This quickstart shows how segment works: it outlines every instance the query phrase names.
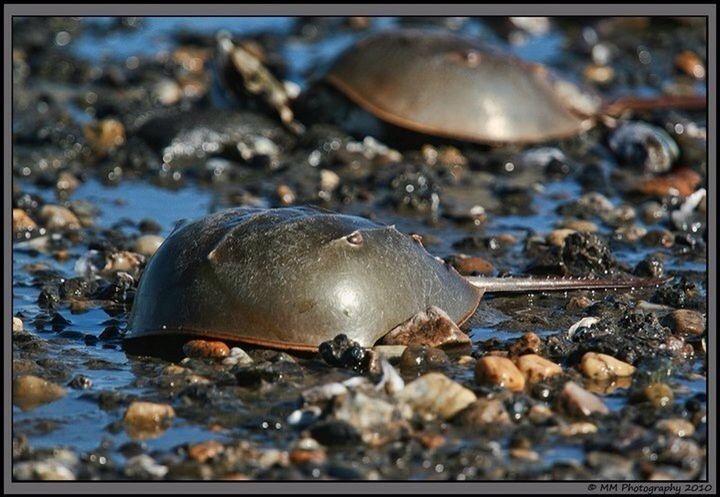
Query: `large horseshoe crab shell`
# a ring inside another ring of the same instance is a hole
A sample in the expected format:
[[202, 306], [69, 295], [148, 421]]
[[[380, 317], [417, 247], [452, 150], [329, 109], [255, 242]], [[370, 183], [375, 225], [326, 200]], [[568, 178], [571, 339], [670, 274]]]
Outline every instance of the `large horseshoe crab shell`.
[[180, 227], [170, 235], [150, 260], [140, 280], [133, 307], [128, 338], [162, 335], [193, 335], [294, 350], [314, 350], [322, 342], [344, 333], [364, 346], [370, 346], [394, 327], [431, 305], [443, 308], [454, 321], [461, 323], [471, 316], [478, 304], [483, 292], [469, 283], [452, 268], [429, 254], [419, 242], [395, 229], [362, 218], [303, 207], [273, 209], [239, 208], [219, 212]]
[[326, 80], [355, 103], [380, 119], [397, 126], [426, 134], [467, 141], [493, 144], [514, 143], [532, 143], [574, 136], [591, 126], [588, 117], [596, 113], [602, 103], [598, 96], [554, 75], [544, 66], [492, 51], [476, 41], [442, 31], [402, 30], [381, 32], [363, 39], [342, 54], [327, 73]]

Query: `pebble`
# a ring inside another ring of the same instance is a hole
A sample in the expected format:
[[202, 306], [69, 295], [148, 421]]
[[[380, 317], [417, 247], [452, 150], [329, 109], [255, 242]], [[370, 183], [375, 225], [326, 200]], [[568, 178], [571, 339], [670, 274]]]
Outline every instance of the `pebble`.
[[96, 152], [103, 154], [121, 145], [125, 142], [125, 130], [123, 124], [115, 119], [109, 118], [89, 123], [84, 128], [84, 133], [86, 138]]
[[574, 296], [569, 299], [565, 309], [572, 311], [573, 310], [581, 310], [586, 308], [592, 305], [593, 301], [589, 297], [585, 296]]
[[672, 312], [666, 319], [668, 325], [675, 334], [699, 336], [703, 334], [706, 328], [705, 319], [703, 315], [696, 311], [684, 309], [679, 309]]
[[496, 356], [485, 356], [477, 361], [475, 368], [475, 378], [478, 383], [487, 383], [497, 385], [513, 391], [523, 391], [525, 384], [525, 378], [521, 372], [510, 359]]
[[183, 351], [186, 356], [192, 358], [225, 358], [230, 356], [230, 349], [224, 342], [218, 341], [192, 340], [183, 345]]
[[15, 333], [21, 332], [24, 330], [24, 326], [23, 321], [19, 318], [14, 316], [12, 319], [12, 332]]
[[569, 327], [567, 334], [568, 338], [572, 338], [574, 334], [578, 329], [583, 328], [588, 328], [595, 324], [599, 322], [599, 318], [595, 317], [586, 317], [581, 319]]
[[399, 360], [399, 366], [402, 371], [406, 373], [415, 372], [423, 372], [428, 370], [441, 368], [449, 363], [449, 359], [446, 353], [440, 349], [435, 348], [422, 345], [409, 345], [404, 351]]
[[187, 451], [189, 458], [200, 463], [204, 463], [209, 459], [211, 459], [220, 454], [225, 450], [223, 444], [215, 440], [210, 440], [208, 441], [194, 444], [189, 447]]
[[516, 356], [526, 354], [536, 354], [540, 351], [542, 344], [540, 337], [536, 334], [532, 332], [526, 332], [508, 348], [508, 354], [511, 356]]
[[455, 416], [453, 421], [457, 422], [464, 426], [473, 427], [500, 427], [512, 425], [510, 416], [503, 402], [498, 399], [491, 399], [479, 398], [461, 411]]
[[482, 275], [491, 275], [494, 271], [494, 266], [486, 260], [480, 257], [461, 254], [457, 254], [447, 258], [446, 261], [454, 267], [460, 274], [465, 276]]
[[13, 466], [13, 475], [14, 479], [26, 481], [29, 480], [55, 481], [72, 481], [76, 480], [76, 476], [73, 471], [63, 464], [57, 461], [49, 460], [51, 461], [41, 461], [21, 462]]
[[37, 229], [37, 225], [33, 219], [23, 210], [18, 208], [13, 208], [12, 213], [12, 227], [14, 235], [18, 235], [23, 232], [32, 231]]
[[175, 417], [175, 412], [171, 405], [142, 401], [134, 401], [128, 407], [124, 415], [124, 421], [131, 427], [140, 431], [148, 430], [152, 430], [158, 427], [168, 420]]
[[168, 472], [168, 467], [157, 463], [153, 458], [145, 454], [141, 454], [127, 459], [124, 469], [125, 476], [131, 479], [143, 480], [150, 479], [162, 479]]
[[679, 148], [671, 136], [662, 128], [639, 121], [626, 121], [611, 133], [608, 143], [610, 148], [615, 154], [621, 164], [637, 168], [653, 174], [668, 171], [679, 155]]
[[584, 232], [595, 233], [599, 231], [598, 225], [593, 222], [585, 220], [577, 219], [570, 219], [562, 222], [560, 228], [568, 229], [573, 230], [579, 232]]
[[539, 382], [551, 377], [563, 373], [562, 368], [558, 365], [536, 354], [526, 354], [516, 358], [515, 363], [519, 370], [531, 382]]
[[30, 410], [41, 405], [55, 401], [65, 396], [67, 390], [61, 386], [34, 375], [21, 375], [14, 380], [13, 387], [13, 404], [18, 406], [23, 410]]
[[428, 373], [408, 384], [397, 396], [400, 401], [409, 404], [414, 411], [427, 418], [439, 417], [443, 419], [449, 419], [472, 403], [477, 399], [475, 393], [440, 373]]
[[514, 448], [509, 450], [509, 454], [511, 458], [524, 460], [532, 462], [536, 462], [540, 460], [540, 457], [538, 453], [532, 450], [524, 448]]
[[145, 263], [145, 257], [137, 253], [126, 251], [118, 251], [108, 255], [105, 260], [105, 265], [101, 270], [101, 275], [108, 276], [121, 272], [125, 272], [132, 275], [137, 275], [138, 268]]
[[39, 219], [48, 230], [77, 230], [81, 228], [81, 224], [77, 216], [70, 210], [68, 208], [56, 205], [46, 205], [41, 208], [39, 215]]
[[135, 242], [133, 246], [134, 251], [146, 257], [149, 257], [153, 255], [164, 241], [162, 236], [151, 234], [147, 234], [145, 235], [141, 235]]
[[336, 421], [345, 422], [358, 432], [365, 443], [374, 446], [383, 444], [398, 435], [400, 426], [399, 421], [403, 417], [398, 409], [392, 404], [382, 399], [368, 396], [361, 392], [350, 391], [348, 394], [340, 396], [336, 399], [331, 418]]
[[705, 67], [701, 59], [693, 52], [689, 50], [684, 50], [675, 57], [674, 62], [677, 68], [689, 76], [696, 79], [701, 80], [705, 79], [706, 75]]
[[234, 347], [229, 350], [230, 356], [223, 359], [222, 363], [229, 366], [236, 365], [244, 366], [254, 363], [253, 359], [242, 349], [238, 347]]
[[584, 435], [597, 433], [598, 429], [597, 425], [590, 422], [581, 421], [563, 425], [557, 428], [553, 428], [553, 431], [557, 431], [561, 435], [565, 437], [574, 437], [580, 435]]
[[560, 229], [556, 229], [551, 232], [547, 236], [547, 243], [553, 246], [559, 247], [563, 246], [567, 237], [572, 234], [577, 232], [577, 230], [565, 228]]
[[664, 419], [657, 422], [655, 426], [657, 429], [671, 434], [678, 437], [691, 437], [695, 431], [694, 425], [690, 422], [681, 418], [673, 418], [669, 419]]
[[588, 352], [583, 355], [581, 361], [580, 368], [583, 374], [587, 377], [594, 380], [608, 380], [617, 377], [623, 377], [630, 376], [634, 373], [635, 369], [632, 365], [606, 354], [592, 352]]
[[543, 404], [534, 404], [529, 410], [527, 414], [527, 418], [535, 425], [539, 425], [547, 423], [549, 420], [553, 418], [554, 414], [551, 409], [547, 406]]
[[576, 383], [571, 381], [566, 383], [559, 397], [559, 401], [563, 409], [571, 416], [589, 416], [596, 413], [601, 414], [608, 414], [609, 410], [600, 398], [584, 389]]
[[674, 399], [674, 395], [672, 389], [667, 384], [661, 383], [654, 383], [647, 386], [643, 391], [645, 398], [656, 408], [663, 408], [671, 405]]
[[432, 305], [425, 311], [421, 311], [407, 321], [394, 328], [382, 338], [381, 345], [426, 345], [432, 347], [437, 347], [451, 345], [463, 345], [472, 344], [471, 340], [443, 310]]
[[636, 180], [631, 184], [631, 190], [650, 196], [663, 197], [670, 195], [678, 195], [684, 197], [691, 195], [702, 182], [702, 177], [692, 169], [688, 168], [683, 168], [664, 175], [651, 177], [643, 177]]
[[388, 361], [385, 357], [381, 357], [380, 359], [381, 379], [375, 387], [376, 390], [380, 390], [392, 396], [402, 391], [405, 386], [404, 380]]

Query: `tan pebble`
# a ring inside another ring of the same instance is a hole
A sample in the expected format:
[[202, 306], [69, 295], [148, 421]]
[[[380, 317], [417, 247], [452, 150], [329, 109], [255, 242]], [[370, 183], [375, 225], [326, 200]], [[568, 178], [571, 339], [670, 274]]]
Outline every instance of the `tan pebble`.
[[700, 313], [696, 311], [684, 309], [679, 309], [672, 312], [669, 317], [669, 325], [674, 333], [684, 335], [693, 335], [698, 336], [704, 334], [706, 327], [705, 317]]
[[81, 229], [81, 224], [77, 216], [67, 208], [56, 205], [45, 205], [40, 209], [39, 217], [41, 221], [48, 230], [62, 230], [66, 229], [73, 230]]
[[339, 175], [332, 171], [323, 168], [320, 172], [320, 186], [322, 191], [329, 192], [335, 191], [339, 186], [341, 181]]
[[700, 80], [705, 79], [706, 73], [705, 67], [701, 59], [693, 52], [689, 50], [684, 50], [675, 57], [675, 65], [686, 74], [696, 79]]
[[469, 275], [483, 274], [485, 275], [494, 273], [494, 268], [492, 264], [486, 260], [480, 257], [458, 254], [448, 258], [446, 262], [450, 263], [461, 275], [471, 276]]
[[179, 366], [175, 364], [171, 364], [166, 367], [162, 370], [162, 374], [167, 375], [176, 375], [183, 374], [190, 371], [188, 369], [181, 366]]
[[294, 191], [287, 185], [281, 184], [276, 188], [276, 192], [277, 196], [282, 204], [286, 206], [291, 205], [296, 201], [296, 196]]
[[485, 356], [476, 362], [475, 373], [475, 378], [478, 383], [487, 383], [497, 385], [513, 391], [523, 391], [525, 384], [525, 379], [523, 375], [520, 371], [510, 359], [502, 357], [490, 356]]
[[524, 448], [514, 448], [509, 450], [509, 454], [511, 458], [535, 462], [539, 461], [540, 458], [538, 453], [532, 450]]
[[119, 120], [108, 118], [86, 124], [84, 128], [85, 137], [96, 152], [104, 154], [110, 150], [119, 146], [125, 142], [125, 130], [123, 125]]
[[572, 234], [578, 231], [571, 229], [556, 229], [547, 235], [547, 243], [554, 246], [561, 247], [563, 246], [567, 237]]
[[152, 428], [161, 424], [168, 419], [175, 417], [175, 412], [171, 405], [142, 401], [134, 401], [128, 407], [124, 415], [124, 421], [129, 424], [139, 428]]
[[606, 354], [588, 352], [582, 356], [580, 367], [583, 374], [587, 377], [594, 380], [606, 380], [618, 377], [623, 377], [630, 376], [634, 373], [635, 369], [632, 365]]
[[540, 351], [542, 344], [540, 337], [536, 334], [532, 332], [526, 332], [508, 348], [508, 354], [511, 356], [515, 356], [527, 354], [536, 354]]
[[220, 442], [213, 440], [203, 442], [192, 445], [188, 448], [188, 457], [193, 460], [198, 462], [203, 463], [209, 459], [211, 459], [218, 455], [224, 451], [224, 447]]
[[558, 365], [536, 354], [527, 354], [518, 357], [515, 359], [515, 363], [520, 371], [523, 373], [530, 382], [538, 382], [562, 373], [562, 368]]
[[594, 393], [602, 395], [609, 395], [619, 389], [629, 389], [632, 383], [632, 376], [625, 376], [623, 377], [614, 377], [610, 379], [597, 380], [589, 379], [586, 380], [584, 385], [587, 390]]
[[224, 342], [218, 341], [192, 340], [183, 345], [183, 351], [187, 357], [200, 358], [224, 358], [230, 356], [230, 349]]
[[136, 252], [144, 256], [149, 257], [153, 255], [164, 241], [164, 239], [162, 236], [150, 234], [146, 234], [139, 237], [135, 242], [133, 249]]
[[60, 262], [65, 262], [69, 260], [70, 258], [70, 253], [68, 250], [64, 249], [62, 250], [54, 251], [52, 255], [54, 259]]
[[413, 410], [428, 417], [438, 416], [443, 419], [447, 419], [453, 416], [476, 400], [475, 394], [470, 390], [457, 383], [440, 373], [428, 373], [407, 384], [397, 396], [399, 400], [411, 406]]
[[471, 364], [475, 362], [475, 358], [471, 356], [467, 355], [462, 355], [457, 359], [457, 363], [460, 365], [466, 365]]
[[23, 410], [30, 410], [38, 406], [55, 401], [66, 395], [66, 389], [61, 386], [34, 375], [23, 375], [17, 377], [13, 383], [13, 404], [18, 406]]
[[646, 399], [652, 403], [657, 408], [663, 408], [671, 405], [674, 399], [674, 395], [672, 389], [667, 385], [663, 383], [655, 383], [646, 387], [643, 392]]
[[12, 332], [14, 333], [21, 332], [24, 330], [24, 326], [23, 322], [20, 318], [16, 317], [12, 317]]
[[610, 411], [600, 398], [584, 389], [576, 383], [570, 381], [566, 383], [559, 397], [559, 401], [562, 408], [571, 416], [589, 416], [593, 414], [606, 414]]
[[18, 234], [25, 231], [31, 231], [37, 229], [37, 225], [33, 219], [23, 210], [15, 207], [12, 211], [12, 225], [13, 233], [17, 235]]
[[608, 84], [612, 82], [615, 76], [614, 69], [610, 66], [601, 65], [597, 65], [593, 64], [586, 67], [584, 71], [585, 78], [593, 82], [601, 85]]
[[560, 227], [564, 229], [568, 229], [573, 230], [580, 232], [585, 232], [594, 233], [599, 230], [598, 225], [590, 221], [575, 219], [570, 219], [563, 222]]
[[695, 431], [694, 425], [690, 422], [681, 418], [673, 418], [671, 419], [667, 419], [661, 420], [656, 423], [656, 428], [676, 436], [679, 437], [689, 437], [693, 435]]
[[58, 176], [58, 179], [56, 185], [56, 189], [63, 194], [67, 195], [73, 192], [80, 185], [80, 181], [73, 174], [66, 171], [62, 171]]
[[648, 230], [642, 226], [634, 225], [624, 226], [617, 228], [614, 232], [614, 236], [619, 240], [627, 242], [636, 242], [641, 239], [646, 235]]

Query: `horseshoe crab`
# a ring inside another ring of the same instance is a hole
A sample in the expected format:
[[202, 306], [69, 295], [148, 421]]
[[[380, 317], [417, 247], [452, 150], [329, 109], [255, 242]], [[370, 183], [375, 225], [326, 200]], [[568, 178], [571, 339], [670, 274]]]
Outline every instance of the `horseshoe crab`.
[[662, 107], [705, 107], [705, 97], [662, 97], [655, 99], [625, 98], [605, 103], [600, 96], [554, 74], [545, 66], [500, 53], [474, 40], [443, 31], [408, 29], [377, 33], [361, 40], [339, 56], [323, 79], [355, 104], [384, 122], [419, 133], [464, 141], [489, 144], [530, 144], [571, 137], [591, 128], [602, 116], [617, 115], [626, 110]]
[[638, 285], [638, 279], [623, 281], [557, 279], [551, 280], [463, 277], [450, 266], [427, 252], [417, 238], [403, 234], [394, 228], [362, 218], [309, 207], [267, 209], [241, 207], [222, 211], [179, 227], [167, 238], [150, 260], [140, 280], [131, 315], [129, 339], [153, 336], [178, 335], [220, 339], [288, 350], [316, 350], [320, 343], [343, 333], [363, 346], [371, 346], [393, 328], [430, 306], [442, 308], [454, 322], [461, 324], [473, 314], [485, 291], [553, 290], [579, 288], [628, 287]]

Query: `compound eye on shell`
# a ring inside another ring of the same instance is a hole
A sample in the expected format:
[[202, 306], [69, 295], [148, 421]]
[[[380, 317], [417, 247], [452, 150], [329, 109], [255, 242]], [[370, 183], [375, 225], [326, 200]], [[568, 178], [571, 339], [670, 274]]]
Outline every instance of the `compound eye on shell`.
[[359, 246], [363, 244], [363, 237], [361, 233], [362, 232], [356, 231], [346, 236], [345, 239], [349, 244], [355, 246]]

